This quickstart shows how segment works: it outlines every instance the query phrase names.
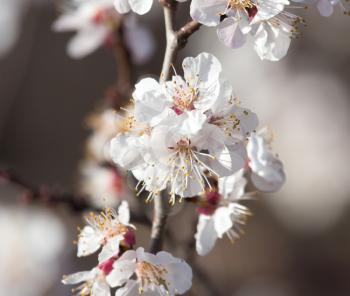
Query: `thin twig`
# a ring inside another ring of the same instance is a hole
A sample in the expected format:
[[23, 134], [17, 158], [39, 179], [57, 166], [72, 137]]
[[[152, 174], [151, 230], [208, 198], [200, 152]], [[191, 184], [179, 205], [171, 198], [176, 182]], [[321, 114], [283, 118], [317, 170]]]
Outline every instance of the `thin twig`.
[[[36, 187], [28, 182], [24, 180], [17, 175], [12, 172], [0, 170], [0, 185], [10, 184], [14, 186], [19, 188], [23, 193], [22, 202], [29, 203], [33, 203], [38, 202], [50, 206], [55, 206], [64, 205], [68, 207], [72, 211], [81, 213], [81, 212], [101, 210], [103, 209], [97, 209], [90, 204], [86, 196], [76, 195], [72, 193], [64, 192], [58, 192], [58, 190], [55, 190], [46, 185], [44, 186]], [[142, 214], [131, 213], [131, 216], [134, 223], [142, 224], [147, 226], [151, 226], [151, 222], [149, 218], [142, 212]]]
[[167, 44], [160, 80], [164, 82], [170, 79], [171, 73], [171, 67], [174, 63], [176, 59], [178, 51], [186, 45], [189, 38], [192, 34], [196, 32], [200, 28], [201, 24], [195, 21], [190, 21], [177, 31], [174, 28], [174, 15], [177, 7], [175, 1], [163, 1], [161, 2], [164, 6], [164, 13], [166, 34], [166, 38]]
[[132, 90], [133, 81], [132, 80], [132, 68], [131, 53], [124, 40], [125, 28], [122, 24], [116, 31], [114, 40], [112, 44], [112, 49], [116, 65], [116, 70], [117, 78], [115, 83], [106, 90], [106, 96], [108, 100], [108, 104], [112, 107], [119, 109], [119, 107], [128, 103]]
[[152, 226], [151, 237], [151, 241], [149, 251], [152, 253], [156, 253], [162, 249], [163, 242], [163, 238], [165, 233], [165, 226], [167, 221], [169, 206], [167, 203], [167, 194], [163, 193], [158, 195], [154, 198], [154, 216]]

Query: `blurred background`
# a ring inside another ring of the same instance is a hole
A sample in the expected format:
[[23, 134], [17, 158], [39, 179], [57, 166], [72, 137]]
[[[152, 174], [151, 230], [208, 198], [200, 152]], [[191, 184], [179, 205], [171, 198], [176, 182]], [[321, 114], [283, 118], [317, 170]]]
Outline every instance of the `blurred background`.
[[[285, 165], [287, 181], [282, 191], [248, 203], [254, 215], [245, 229], [246, 233], [234, 246], [226, 239], [221, 240], [208, 257], [195, 259], [216, 286], [217, 292], [205, 291], [197, 284], [189, 295], [279, 296], [350, 296], [350, 155], [350, 66], [349, 17], [344, 16], [339, 8], [330, 18], [321, 17], [313, 6], [302, 12], [308, 24], [300, 38], [293, 41], [287, 57], [279, 62], [261, 62], [250, 43], [237, 50], [229, 50], [219, 43], [214, 29], [203, 28], [191, 38], [189, 45], [180, 53], [179, 62], [185, 56], [194, 56], [203, 50], [214, 54], [223, 62], [225, 75], [230, 79], [243, 104], [258, 113], [262, 125], [269, 125], [275, 132], [274, 150], [278, 152]], [[67, 192], [76, 191], [79, 164], [84, 154], [84, 144], [89, 132], [84, 123], [86, 118], [99, 104], [107, 88], [116, 80], [116, 66], [110, 52], [103, 48], [81, 60], [73, 60], [67, 56], [65, 47], [72, 34], [53, 33], [50, 27], [58, 15], [57, 8], [53, 1], [0, 0], [0, 168], [11, 168], [22, 179], [33, 186], [49, 185]], [[73, 243], [77, 233], [76, 226], [84, 224], [81, 215], [63, 206], [43, 206], [38, 203], [24, 203], [21, 188], [7, 183], [0, 187], [0, 295], [16, 296], [21, 295], [70, 295], [70, 287], [65, 287], [60, 283], [61, 275], [93, 267], [93, 258], [77, 260]], [[149, 25], [156, 39], [156, 51], [147, 64], [135, 67], [134, 80], [147, 74], [158, 75], [161, 68], [164, 40], [160, 5], [154, 5], [152, 12], [141, 19], [142, 23]], [[175, 210], [169, 221], [177, 244], [183, 244], [192, 237], [193, 210], [189, 207], [181, 211]], [[138, 226], [138, 245], [148, 246], [149, 227]], [[170, 242], [165, 248], [180, 256], [186, 256]], [[177, 23], [183, 23], [189, 19], [184, 6]]]

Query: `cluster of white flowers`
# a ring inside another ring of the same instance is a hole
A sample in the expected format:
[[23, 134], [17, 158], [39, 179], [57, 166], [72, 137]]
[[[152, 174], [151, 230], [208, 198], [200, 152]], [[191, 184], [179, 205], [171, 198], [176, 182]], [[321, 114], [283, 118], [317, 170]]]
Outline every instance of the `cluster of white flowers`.
[[249, 34], [253, 36], [254, 40], [254, 47], [260, 58], [275, 61], [279, 60], [285, 56], [287, 52], [292, 38], [298, 34], [298, 25], [304, 21], [301, 18], [285, 10], [290, 3], [288, 0], [264, 0], [260, 1], [252, 0], [211, 0], [205, 1], [205, 6], [202, 0], [193, 0], [191, 4], [191, 14], [192, 18], [207, 26], [216, 26], [219, 39], [227, 46], [233, 48], [241, 47], [246, 41]]
[[62, 281], [65, 284], [81, 284], [72, 290], [74, 294], [84, 296], [104, 296], [111, 295], [111, 288], [117, 288], [115, 296], [134, 296], [139, 294], [159, 296], [168, 295], [172, 296], [185, 293], [192, 286], [192, 271], [188, 264], [182, 260], [174, 257], [170, 254], [164, 251], [153, 254], [145, 252], [143, 248], [132, 249], [135, 244], [135, 228], [130, 222], [130, 214], [127, 202], [123, 202], [120, 206], [117, 212], [109, 208], [100, 214], [91, 213], [86, 218], [88, 225], [83, 228], [80, 233], [78, 239], [78, 257], [87, 256], [93, 254], [101, 248], [98, 258], [98, 265], [89, 271], [78, 272], [64, 277]]
[[[140, 191], [145, 189], [150, 192], [149, 200], [166, 188], [171, 196], [171, 203], [175, 202], [175, 197], [186, 198], [200, 195], [211, 187], [208, 178], [213, 177], [220, 178], [230, 176], [244, 167], [248, 162], [248, 155], [252, 155], [251, 162], [262, 162], [251, 166], [257, 169], [257, 174], [265, 179], [267, 175], [262, 167], [272, 165], [261, 158], [261, 147], [256, 147], [260, 142], [247, 145], [248, 139], [255, 139], [258, 135], [249, 136], [257, 128], [258, 122], [257, 116], [249, 110], [240, 106], [238, 99], [234, 96], [232, 88], [227, 80], [222, 77], [222, 69], [220, 63], [212, 54], [202, 53], [195, 58], [186, 58], [183, 63], [184, 78], [178, 75], [174, 75], [171, 81], [159, 82], [150, 78], [144, 78], [136, 86], [133, 96], [134, 103], [133, 110], [127, 110], [126, 119], [128, 129], [118, 134], [111, 142], [111, 156], [116, 163], [123, 168], [131, 171], [139, 181]], [[253, 158], [256, 149], [260, 155]]]
[[[213, 248], [217, 239], [227, 236], [232, 242], [241, 236], [243, 226], [251, 214], [243, 202], [256, 192], [274, 192], [280, 189], [286, 179], [282, 163], [272, 149], [273, 135], [268, 128], [258, 129], [258, 119], [255, 113], [244, 107], [234, 93], [230, 82], [224, 78], [221, 65], [217, 58], [208, 53], [201, 53], [196, 57], [185, 58], [182, 64], [183, 75], [174, 74], [169, 80], [144, 78], [136, 84], [131, 103], [117, 113], [108, 109], [99, 116], [100, 122], [94, 128], [96, 132], [88, 141], [88, 153], [94, 157], [84, 165], [85, 181], [82, 187], [93, 195], [115, 198], [118, 186], [118, 199], [122, 194], [122, 178], [115, 179], [120, 170], [130, 171], [137, 180], [137, 193], [148, 191], [147, 201], [157, 197], [159, 204], [161, 192], [167, 191], [171, 205], [177, 200], [190, 199], [196, 206], [198, 217], [197, 231], [195, 235], [197, 253], [202, 256], [208, 254]], [[117, 212], [109, 208], [99, 215], [92, 213], [87, 217], [88, 225], [81, 230], [78, 241], [78, 257], [86, 256], [101, 250], [98, 256], [98, 264], [91, 271], [81, 272], [64, 277], [64, 284], [82, 284], [74, 291], [80, 295], [104, 296], [111, 295], [111, 289], [116, 289], [116, 296], [155, 295], [171, 295], [184, 294], [192, 286], [192, 270], [185, 262], [163, 251], [156, 254], [146, 253], [142, 247], [135, 249], [135, 228], [131, 223], [128, 202], [122, 201]], [[240, 47], [252, 36], [255, 50], [261, 59], [277, 61], [286, 55], [292, 38], [299, 34], [298, 25], [305, 23], [302, 19], [286, 10], [291, 7], [289, 0], [192, 0], [190, 6], [191, 24], [217, 27], [219, 40], [232, 49]], [[141, 35], [137, 23], [128, 12], [133, 12], [142, 15], [150, 11], [154, 0], [74, 0], [76, 9], [68, 11], [55, 22], [54, 29], [58, 31], [77, 30], [77, 34], [68, 45], [68, 53], [74, 57], [83, 57], [107, 42], [115, 42], [116, 33], [123, 25], [125, 41], [135, 56], [140, 49], [150, 53], [152, 48]], [[322, 15], [329, 16], [340, 0], [318, 0], [317, 5]], [[112, 171], [111, 161], [118, 166], [116, 171]], [[133, 26], [130, 31], [128, 25], [131, 21]], [[309, 0], [294, 1], [304, 3]], [[188, 0], [175, 0], [182, 3]]]

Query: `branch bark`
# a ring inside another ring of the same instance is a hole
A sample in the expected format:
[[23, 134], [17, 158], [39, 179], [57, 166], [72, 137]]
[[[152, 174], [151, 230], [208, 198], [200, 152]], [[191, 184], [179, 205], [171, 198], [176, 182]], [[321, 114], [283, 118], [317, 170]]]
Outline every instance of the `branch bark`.
[[[43, 204], [49, 206], [57, 206], [64, 205], [69, 209], [74, 212], [80, 213], [88, 211], [93, 211], [100, 210], [91, 206], [86, 196], [73, 194], [74, 193], [65, 192], [55, 189], [47, 185], [37, 187], [24, 180], [20, 177], [14, 173], [9, 171], [4, 170], [0, 170], [0, 186], [9, 184], [18, 188], [22, 191], [22, 198], [19, 200], [24, 203], [38, 203]], [[133, 222], [148, 226], [152, 225], [150, 219], [143, 213], [139, 214], [133, 213], [131, 215]]]
[[164, 5], [164, 14], [166, 34], [166, 49], [160, 80], [163, 82], [169, 80], [171, 76], [171, 68], [175, 61], [179, 50], [185, 47], [187, 43], [190, 36], [198, 30], [201, 26], [201, 24], [195, 21], [191, 21], [186, 24], [177, 31], [174, 28], [174, 17], [177, 5], [174, 1], [164, 1], [160, 2]]
[[119, 109], [120, 106], [125, 105], [129, 101], [132, 90], [132, 67], [131, 54], [129, 49], [126, 45], [124, 41], [124, 33], [125, 29], [122, 24], [115, 32], [115, 37], [112, 44], [112, 49], [114, 57], [116, 64], [116, 70], [117, 78], [115, 83], [107, 89], [106, 94], [107, 100], [107, 104], [115, 109]]

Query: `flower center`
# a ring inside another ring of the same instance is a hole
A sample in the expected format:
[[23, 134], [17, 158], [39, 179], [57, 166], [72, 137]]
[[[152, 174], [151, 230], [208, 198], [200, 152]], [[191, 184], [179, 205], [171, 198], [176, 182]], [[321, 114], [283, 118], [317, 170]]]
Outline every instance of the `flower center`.
[[147, 288], [147, 286], [153, 284], [157, 286], [163, 286], [167, 291], [169, 290], [168, 285], [169, 287], [169, 284], [166, 279], [167, 270], [163, 267], [159, 265], [149, 263], [149, 262], [142, 261], [137, 264], [136, 274], [138, 278], [140, 281], [140, 286], [139, 290], [140, 294], [144, 292]]
[[219, 205], [222, 198], [222, 197], [219, 192], [215, 191], [208, 191], [204, 193], [204, 194], [199, 200], [198, 202], [200, 206], [197, 208], [197, 212], [201, 214], [209, 216], [213, 214]]
[[181, 115], [184, 111], [189, 110], [194, 110], [194, 103], [198, 96], [198, 90], [192, 87], [186, 86], [185, 88], [181, 85], [177, 85], [175, 88], [175, 92], [173, 96], [173, 100], [174, 104], [173, 109], [177, 115]]
[[119, 18], [118, 14], [113, 10], [115, 9], [105, 8], [100, 8], [99, 10], [98, 8], [92, 17], [92, 21], [96, 24], [100, 25], [101, 24], [108, 26], [112, 27], [110, 28], [115, 28], [119, 23]]
[[170, 167], [170, 171], [168, 180], [171, 184], [170, 189], [170, 194], [171, 198], [170, 203], [174, 205], [175, 199], [175, 194], [181, 195], [186, 191], [189, 185], [189, 182], [195, 182], [201, 186], [204, 192], [206, 183], [210, 188], [210, 183], [206, 175], [219, 177], [219, 174], [214, 171], [210, 166], [205, 163], [209, 160], [215, 160], [215, 157], [204, 151], [199, 151], [196, 147], [191, 145], [191, 140], [185, 138], [178, 141], [175, 147], [169, 147], [173, 152], [168, 160], [168, 164]]
[[[241, 121], [240, 120], [235, 113], [232, 113], [231, 115], [224, 118], [222, 117], [213, 117], [210, 119], [210, 123], [222, 128], [226, 135], [230, 137], [232, 136], [234, 132], [238, 131], [239, 133], [240, 129], [240, 125]], [[249, 114], [246, 110], [244, 114], [244, 115], [248, 115]]]
[[228, 0], [228, 6], [230, 9], [245, 10], [252, 9], [255, 7], [256, 10], [256, 4], [251, 0]]
[[98, 265], [98, 268], [106, 275], [108, 275], [113, 269], [113, 265], [115, 261], [115, 260], [116, 259], [113, 258], [109, 259], [105, 261]]

